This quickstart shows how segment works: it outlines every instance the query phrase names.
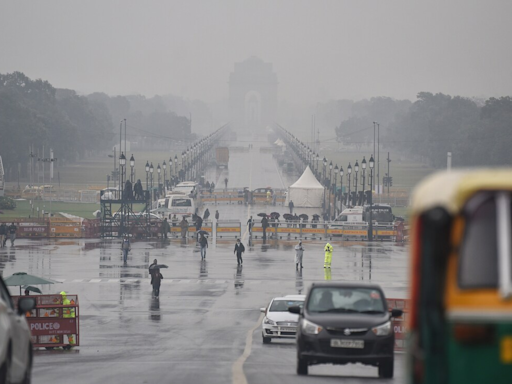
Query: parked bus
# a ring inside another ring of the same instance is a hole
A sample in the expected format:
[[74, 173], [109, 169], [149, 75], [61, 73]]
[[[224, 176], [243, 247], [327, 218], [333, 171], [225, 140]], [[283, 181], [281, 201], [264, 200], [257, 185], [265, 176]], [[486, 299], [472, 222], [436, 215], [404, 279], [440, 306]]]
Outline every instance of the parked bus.
[[481, 170], [444, 172], [429, 177], [414, 191], [412, 208], [411, 277], [411, 303], [409, 322], [408, 368], [409, 382], [427, 384], [450, 383], [510, 383], [512, 379], [512, 222], [512, 169], [502, 170]]

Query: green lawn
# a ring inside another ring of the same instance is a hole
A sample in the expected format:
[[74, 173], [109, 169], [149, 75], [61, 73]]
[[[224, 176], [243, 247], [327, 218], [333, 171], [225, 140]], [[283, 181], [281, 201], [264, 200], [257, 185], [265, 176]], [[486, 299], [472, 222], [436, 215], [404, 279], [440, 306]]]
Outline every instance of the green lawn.
[[[94, 218], [93, 212], [100, 209], [100, 203], [76, 203], [56, 202], [52, 202], [50, 207], [50, 201], [41, 202], [43, 201], [35, 202], [33, 211], [32, 211], [28, 200], [16, 200], [16, 209], [12, 210], [2, 210], [3, 214], [0, 214], [0, 220], [5, 221], [18, 218], [38, 217], [37, 210], [39, 206], [40, 218], [43, 210], [48, 213], [51, 209], [52, 214], [57, 215], [59, 211], [81, 217], [90, 219]], [[133, 207], [134, 211], [139, 211], [144, 208], [143, 204], [138, 204]], [[113, 210], [116, 211], [119, 207], [113, 206]]]

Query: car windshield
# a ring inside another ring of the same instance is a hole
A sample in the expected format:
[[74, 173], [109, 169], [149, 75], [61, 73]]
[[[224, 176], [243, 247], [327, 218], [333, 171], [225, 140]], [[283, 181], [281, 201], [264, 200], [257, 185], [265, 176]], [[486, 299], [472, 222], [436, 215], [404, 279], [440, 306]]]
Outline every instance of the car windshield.
[[382, 295], [379, 290], [371, 288], [352, 288], [348, 287], [344, 288], [334, 287], [317, 287], [312, 290], [307, 307], [307, 311], [315, 313], [356, 313], [381, 314], [385, 312], [385, 308]]
[[270, 312], [288, 312], [288, 308], [294, 306], [298, 306], [302, 307], [304, 303], [303, 301], [293, 300], [274, 300], [271, 305], [269, 311]]
[[172, 202], [171, 206], [176, 207], [189, 207], [192, 205], [190, 199], [173, 199]]

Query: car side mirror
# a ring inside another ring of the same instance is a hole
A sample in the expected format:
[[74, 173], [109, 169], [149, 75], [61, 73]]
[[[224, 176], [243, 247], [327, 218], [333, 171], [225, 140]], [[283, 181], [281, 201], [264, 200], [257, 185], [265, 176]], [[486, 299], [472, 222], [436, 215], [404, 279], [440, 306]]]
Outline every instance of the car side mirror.
[[18, 300], [18, 314], [23, 314], [29, 311], [32, 311], [36, 306], [36, 299], [27, 297], [23, 297]]
[[394, 318], [401, 317], [403, 314], [403, 310], [397, 309], [392, 309], [391, 312], [391, 317]]
[[301, 312], [301, 307], [299, 306], [292, 306], [288, 308], [288, 310], [290, 313], [299, 314], [300, 316]]
[[260, 308], [260, 312], [263, 313], [267, 312], [266, 311], [266, 308]]

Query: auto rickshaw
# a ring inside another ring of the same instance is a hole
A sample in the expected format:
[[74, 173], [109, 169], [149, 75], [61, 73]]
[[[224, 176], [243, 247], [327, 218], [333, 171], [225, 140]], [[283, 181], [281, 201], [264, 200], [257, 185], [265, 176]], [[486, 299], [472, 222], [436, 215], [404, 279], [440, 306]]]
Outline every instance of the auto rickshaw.
[[512, 383], [512, 377], [512, 198], [512, 169], [482, 169], [445, 172], [433, 175], [420, 184], [415, 191], [412, 204], [411, 265], [411, 307], [409, 321], [408, 350], [408, 382], [425, 384], [456, 383]]

